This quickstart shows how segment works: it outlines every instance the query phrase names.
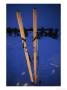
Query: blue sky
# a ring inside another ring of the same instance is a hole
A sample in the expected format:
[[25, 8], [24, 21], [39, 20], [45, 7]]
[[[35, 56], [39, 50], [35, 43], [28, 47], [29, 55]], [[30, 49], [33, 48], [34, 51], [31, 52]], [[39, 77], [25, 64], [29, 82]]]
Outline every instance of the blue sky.
[[22, 19], [24, 27], [29, 28], [30, 28], [34, 25], [33, 24], [32, 18], [33, 20], [32, 14], [33, 8], [36, 8], [37, 12], [37, 17], [38, 29], [39, 27], [50, 28], [60, 28], [60, 4], [8, 4], [6, 5], [7, 13], [6, 12], [7, 16], [6, 14], [7, 20], [7, 27], [12, 27], [10, 28], [17, 27], [18, 29], [18, 24], [16, 16], [16, 11], [19, 10], [20, 10], [20, 11], [22, 15]]

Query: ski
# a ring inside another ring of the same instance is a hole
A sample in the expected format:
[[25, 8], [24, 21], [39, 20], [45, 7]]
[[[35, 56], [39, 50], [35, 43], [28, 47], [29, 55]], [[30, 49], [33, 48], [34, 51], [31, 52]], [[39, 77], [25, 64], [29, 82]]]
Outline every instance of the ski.
[[34, 55], [33, 53], [34, 61], [34, 82], [36, 85], [37, 79], [37, 47], [38, 43], [37, 36], [37, 15], [35, 7], [33, 10], [33, 43]]
[[16, 12], [16, 14], [17, 18], [20, 31], [22, 41], [24, 50], [25, 55], [26, 59], [26, 61], [29, 73], [31, 82], [33, 82], [33, 78], [31, 66], [30, 61], [30, 59], [27, 47], [25, 34], [24, 31], [24, 29], [21, 17], [21, 13], [20, 12]]

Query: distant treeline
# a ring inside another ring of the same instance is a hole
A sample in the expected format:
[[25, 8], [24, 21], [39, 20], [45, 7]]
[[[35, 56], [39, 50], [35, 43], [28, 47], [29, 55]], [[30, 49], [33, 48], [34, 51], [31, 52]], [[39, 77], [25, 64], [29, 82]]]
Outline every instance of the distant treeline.
[[[60, 30], [51, 28], [38, 28], [37, 33], [37, 38], [39, 39], [45, 36], [46, 37], [50, 37], [54, 39], [57, 39], [60, 34], [60, 32], [59, 34]], [[8, 27], [6, 31], [9, 36], [18, 36], [16, 37], [20, 36], [20, 30], [16, 28], [12, 28]], [[28, 29], [24, 28], [25, 36], [27, 37], [29, 33], [33, 31], [33, 29], [32, 28]]]

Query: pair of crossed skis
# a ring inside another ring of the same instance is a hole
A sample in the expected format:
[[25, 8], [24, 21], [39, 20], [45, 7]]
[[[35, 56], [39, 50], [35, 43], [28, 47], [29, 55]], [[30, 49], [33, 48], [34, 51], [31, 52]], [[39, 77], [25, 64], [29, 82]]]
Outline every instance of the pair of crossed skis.
[[36, 37], [37, 37], [37, 16], [36, 9], [33, 9], [33, 42], [34, 56], [34, 79], [33, 76], [30, 62], [30, 59], [27, 47], [25, 34], [24, 31], [24, 29], [21, 17], [21, 13], [20, 12], [16, 12], [16, 14], [17, 18], [20, 31], [22, 42], [24, 47], [24, 51], [26, 59], [26, 61], [29, 73], [31, 82], [32, 82], [36, 83], [37, 79], [37, 43], [38, 41]]

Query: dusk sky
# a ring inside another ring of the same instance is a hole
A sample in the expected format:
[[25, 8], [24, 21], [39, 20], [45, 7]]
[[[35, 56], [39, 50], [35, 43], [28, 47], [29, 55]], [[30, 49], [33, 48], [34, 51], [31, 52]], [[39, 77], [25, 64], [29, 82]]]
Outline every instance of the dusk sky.
[[37, 18], [38, 28], [42, 27], [47, 28], [58, 28], [59, 30], [60, 26], [60, 4], [7, 4], [6, 7], [7, 11], [6, 15], [7, 13], [6, 17], [7, 17], [6, 21], [7, 19], [7, 27], [9, 27], [14, 28], [14, 27], [18, 28], [18, 24], [16, 15], [16, 11], [19, 10], [21, 12], [22, 16], [22, 18], [23, 24], [25, 28], [29, 28], [33, 27], [33, 20], [32, 22], [33, 18], [32, 14], [33, 8], [36, 8], [37, 12]]

